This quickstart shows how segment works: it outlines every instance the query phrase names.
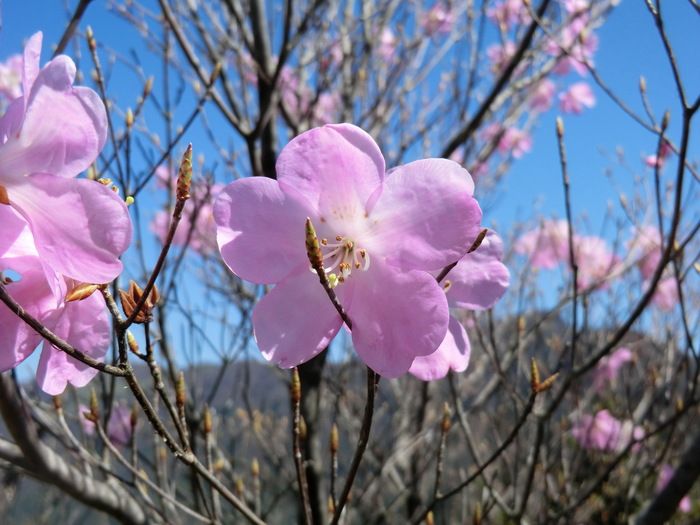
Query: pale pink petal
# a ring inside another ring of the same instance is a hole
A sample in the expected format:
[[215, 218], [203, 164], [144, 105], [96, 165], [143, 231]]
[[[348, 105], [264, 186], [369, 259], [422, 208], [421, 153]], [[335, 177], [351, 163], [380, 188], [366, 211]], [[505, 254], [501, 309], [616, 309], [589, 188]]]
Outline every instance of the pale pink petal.
[[342, 219], [351, 216], [361, 216], [370, 211], [367, 207], [369, 198], [381, 184], [385, 173], [385, 162], [377, 145], [369, 135], [359, 128], [346, 124], [338, 124], [313, 129], [296, 137], [282, 150], [276, 165], [278, 182], [283, 191], [288, 192], [293, 188], [306, 198], [314, 209], [326, 220]]
[[[102, 294], [96, 293], [81, 301], [66, 303], [53, 332], [84, 353], [102, 362], [110, 343], [110, 324]], [[46, 341], [43, 347], [37, 370], [37, 380], [42, 390], [51, 395], [61, 394], [69, 382], [76, 387], [83, 387], [96, 375], [98, 371], [72, 358]]]
[[122, 263], [117, 259], [131, 243], [132, 227], [125, 203], [110, 189], [94, 181], [83, 179], [70, 179], [47, 174], [35, 174], [24, 178], [22, 183], [7, 189], [11, 204], [29, 223], [40, 257], [57, 272], [78, 281], [98, 284], [111, 282], [122, 271]]
[[25, 94], [26, 110], [20, 130], [10, 135], [0, 149], [1, 177], [14, 179], [18, 176], [39, 172], [68, 177], [73, 177], [88, 167], [95, 159], [105, 143], [107, 134], [107, 118], [103, 103], [93, 90], [83, 87], [71, 87], [75, 74], [75, 65], [71, 59], [65, 56], [59, 56], [45, 66], [36, 78], [30, 94]]
[[401, 272], [381, 260], [372, 260], [371, 271], [353, 273], [351, 279], [356, 279], [352, 302], [346, 309], [353, 324], [352, 337], [355, 348], [360, 357], [372, 370], [386, 377], [397, 377], [407, 372], [416, 357], [433, 353], [445, 338], [449, 320], [447, 301], [441, 288], [429, 273], [417, 271]]
[[[342, 321], [321, 284], [317, 275], [311, 271], [307, 262], [299, 266], [259, 301], [254, 310], [252, 318], [257, 344], [266, 359], [278, 364], [281, 368], [291, 368], [307, 361], [322, 351], [330, 342], [340, 329]], [[344, 297], [344, 304], [349, 303], [349, 297]]]
[[305, 246], [305, 221], [310, 212], [307, 203], [281, 190], [276, 180], [260, 177], [239, 180], [226, 186], [214, 203], [214, 217], [217, 224], [217, 239], [223, 259], [236, 275], [251, 282], [262, 284], [277, 283], [304, 261], [308, 264]]
[[32, 36], [26, 43], [23, 53], [23, 77], [22, 81], [24, 94], [28, 96], [40, 71], [40, 61], [43, 37], [43, 33], [39, 31]]
[[366, 248], [372, 253], [382, 253], [390, 264], [406, 269], [434, 270], [458, 260], [466, 253], [479, 233], [482, 213], [477, 202], [471, 197], [474, 187], [470, 174], [456, 162], [445, 159], [427, 159], [413, 162], [393, 170], [386, 179], [383, 192], [370, 216], [371, 224]]
[[[0, 340], [3, 346], [0, 356], [0, 373], [15, 367], [30, 355], [42, 340], [39, 335], [4, 304], [0, 301]], [[40, 321], [46, 323], [51, 323], [52, 313], [56, 306], [56, 301], [51, 290], [46, 282], [41, 264], [36, 260], [33, 268], [25, 267], [20, 280], [5, 285], [8, 292], [28, 313]]]
[[0, 271], [10, 269], [9, 266], [4, 265], [3, 262], [11, 258], [27, 256], [36, 256], [36, 251], [28, 227], [28, 223], [10, 206], [0, 205], [0, 239]]
[[510, 283], [510, 273], [501, 260], [503, 256], [503, 242], [495, 232], [489, 230], [481, 245], [475, 251], [464, 256], [445, 278], [451, 282], [447, 295], [450, 306], [472, 310], [482, 310], [491, 308], [506, 292]]
[[427, 381], [440, 379], [446, 376], [450, 369], [456, 372], [462, 372], [468, 367], [470, 356], [470, 343], [465, 329], [457, 319], [450, 317], [448, 330], [444, 340], [435, 352], [429, 355], [416, 357], [411, 366], [409, 372], [419, 378]]

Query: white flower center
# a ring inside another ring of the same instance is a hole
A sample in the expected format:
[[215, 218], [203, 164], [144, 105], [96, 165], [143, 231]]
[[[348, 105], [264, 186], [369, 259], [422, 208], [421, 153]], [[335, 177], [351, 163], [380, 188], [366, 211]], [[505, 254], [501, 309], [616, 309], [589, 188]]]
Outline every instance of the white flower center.
[[370, 260], [369, 253], [364, 249], [359, 248], [356, 242], [353, 238], [349, 237], [335, 236], [335, 242], [330, 242], [325, 238], [321, 239], [320, 243], [323, 254], [324, 269], [332, 287], [344, 282], [351, 274], [353, 270], [362, 271], [367, 271], [370, 266]]

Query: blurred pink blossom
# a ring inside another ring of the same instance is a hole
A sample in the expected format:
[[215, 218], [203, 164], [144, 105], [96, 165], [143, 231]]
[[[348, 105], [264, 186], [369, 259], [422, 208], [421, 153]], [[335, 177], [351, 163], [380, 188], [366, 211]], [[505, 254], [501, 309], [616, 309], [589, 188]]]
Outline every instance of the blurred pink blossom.
[[[664, 464], [662, 467], [658, 477], [656, 488], [657, 493], [662, 491], [671, 480], [676, 470], [668, 464]], [[692, 505], [690, 497], [686, 494], [679, 503], [678, 509], [682, 512], [689, 513], [691, 510]]]
[[528, 103], [531, 110], [543, 112], [547, 110], [551, 107], [553, 97], [556, 90], [555, 83], [546, 78], [536, 84], [532, 90]]
[[398, 40], [391, 29], [385, 26], [381, 31], [378, 38], [378, 45], [377, 50], [378, 56], [382, 58], [385, 62], [390, 63], [392, 62], [395, 55]]
[[[481, 245], [473, 252], [465, 255], [451, 271], [443, 282], [450, 307], [468, 310], [485, 310], [493, 307], [498, 300], [504, 295], [510, 285], [510, 273], [502, 262], [503, 252], [503, 242], [497, 234], [489, 230]], [[436, 351], [429, 355], [416, 357], [408, 372], [423, 380], [436, 380], [444, 377], [450, 369], [460, 373], [467, 368], [470, 356], [470, 343], [465, 329], [457, 319], [451, 316], [446, 337]], [[436, 275], [440, 272], [432, 272]]]
[[584, 289], [596, 284], [596, 288], [603, 289], [609, 287], [609, 277], [620, 263], [620, 258], [611, 252], [605, 240], [596, 236], [585, 236], [575, 235], [573, 240], [575, 260], [578, 266], [578, 277], [577, 284], [580, 289]]
[[567, 221], [563, 220], [554, 221], [547, 219], [542, 222], [540, 228], [525, 233], [519, 237], [514, 246], [516, 253], [528, 256], [531, 264], [539, 268], [546, 269], [551, 269], [556, 267], [559, 263], [568, 259], [569, 248], [568, 247], [568, 237], [569, 233]]
[[599, 362], [594, 372], [594, 390], [600, 390], [616, 380], [620, 370], [624, 364], [632, 362], [634, 358], [633, 352], [627, 348], [621, 347], [611, 354], [602, 358]]
[[666, 160], [671, 154], [673, 151], [669, 143], [665, 141], [663, 141], [660, 147], [658, 154], [653, 154], [646, 157], [644, 159], [645, 164], [650, 167], [654, 168], [658, 166], [659, 168], [663, 167]]
[[590, 6], [588, 0], [560, 0], [560, 2], [568, 13], [582, 13], [588, 10]]
[[432, 36], [436, 34], [446, 35], [451, 31], [454, 24], [454, 16], [449, 7], [445, 5], [442, 1], [438, 0], [432, 7], [431, 9], [424, 13], [419, 21], [419, 25], [423, 28], [425, 32], [428, 36]]
[[[112, 409], [107, 426], [106, 433], [112, 444], [118, 447], [125, 447], [129, 443], [132, 433], [131, 420], [132, 410], [123, 405], [118, 405]], [[81, 417], [81, 423], [84, 431], [87, 436], [93, 436], [95, 433], [95, 423], [86, 418], [81, 414], [90, 412], [89, 408], [81, 404], [79, 410]]]
[[215, 202], [214, 213], [218, 229], [217, 238], [223, 259], [237, 276], [255, 283], [277, 285], [256, 304], [252, 317], [256, 341], [265, 358], [287, 369], [307, 361], [324, 349], [344, 324], [310, 266], [303, 241], [305, 221], [310, 217], [321, 240], [324, 270], [352, 322], [352, 340], [359, 357], [375, 372], [392, 378], [406, 373], [417, 356], [432, 354], [446, 337], [450, 315], [444, 291], [428, 271], [441, 268], [462, 257], [480, 231], [481, 210], [473, 197], [474, 185], [467, 171], [448, 159], [425, 159], [386, 171], [384, 158], [374, 140], [365, 132], [349, 123], [315, 128], [294, 138], [282, 151], [277, 161], [277, 180], [258, 177], [240, 179], [226, 186]]
[[592, 108], [595, 104], [596, 100], [590, 87], [586, 82], [579, 82], [570, 86], [567, 91], [559, 95], [559, 103], [561, 111], [564, 113], [583, 114], [584, 107]]
[[498, 43], [490, 45], [486, 50], [486, 56], [491, 64], [491, 71], [496, 75], [500, 74], [509, 63], [517, 48], [513, 42], [508, 40], [502, 44]]
[[677, 305], [679, 301], [677, 281], [675, 277], [664, 277], [658, 283], [655, 292], [652, 298], [652, 303], [656, 305], [661, 311], [670, 311]]
[[498, 152], [504, 155], [508, 154], [517, 159], [522, 157], [526, 153], [530, 151], [532, 147], [532, 139], [530, 135], [524, 131], [514, 127], [510, 127], [504, 130], [501, 127], [499, 123], [492, 123], [484, 130], [483, 135], [484, 140], [489, 141], [500, 135], [496, 148]]
[[[223, 189], [223, 185], [217, 184], [209, 185], [200, 180], [193, 183], [190, 192], [190, 199], [183, 211], [182, 217], [172, 241], [173, 246], [187, 246], [201, 255], [206, 255], [216, 251], [216, 227], [213, 216], [213, 205], [214, 197]], [[162, 244], [165, 242], [171, 222], [171, 213], [166, 210], [158, 210], [150, 224], [150, 229], [156, 236]], [[170, 192], [175, 193], [177, 181], [177, 176], [171, 173], [167, 166], [161, 166], [156, 169], [157, 187], [166, 188], [170, 187]]]
[[[588, 70], [585, 64], [594, 65], [593, 57], [598, 47], [598, 38], [596, 34], [585, 28], [588, 20], [586, 16], [579, 16], [572, 21], [568, 26], [563, 29], [560, 35], [559, 43], [563, 46], [563, 50], [559, 46], [558, 42], [550, 41], [546, 47], [546, 51], [553, 56], [561, 56], [552, 73], [563, 76], [569, 73], [571, 68], [580, 75], [585, 76]], [[568, 50], [568, 55], [563, 51]]]
[[527, 9], [523, 0], [501, 0], [487, 10], [487, 17], [495, 24], [508, 30], [514, 25], [528, 23], [530, 19]]
[[661, 259], [662, 254], [661, 247], [661, 238], [657, 226], [645, 225], [638, 228], [634, 228], [632, 232], [632, 238], [624, 244], [629, 253], [631, 258], [635, 260], [643, 279], [648, 279], [654, 274]]
[[631, 420], [621, 421], [612, 416], [608, 410], [601, 410], [594, 415], [584, 414], [574, 422], [571, 432], [582, 448], [586, 449], [613, 452], [622, 452], [633, 440], [641, 440], [644, 436], [643, 427], [635, 426]]

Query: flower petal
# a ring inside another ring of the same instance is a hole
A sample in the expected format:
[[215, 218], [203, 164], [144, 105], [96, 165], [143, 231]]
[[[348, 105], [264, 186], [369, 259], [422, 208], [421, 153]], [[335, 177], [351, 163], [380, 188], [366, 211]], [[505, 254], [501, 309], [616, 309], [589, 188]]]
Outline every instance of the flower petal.
[[68, 179], [47, 174], [35, 174], [24, 178], [23, 183], [8, 188], [8, 195], [12, 206], [28, 221], [40, 257], [57, 272], [79, 281], [98, 284], [110, 282], [121, 273], [122, 265], [118, 258], [130, 244], [132, 233], [131, 221], [125, 204], [112, 190], [96, 182], [84, 179]]
[[308, 266], [305, 244], [305, 223], [310, 210], [306, 209], [307, 204], [281, 191], [277, 182], [269, 178], [257, 177], [238, 180], [226, 186], [216, 200], [214, 206], [214, 216], [217, 226], [217, 239], [223, 259], [236, 275], [251, 282], [262, 284], [277, 283], [303, 262]]
[[73, 177], [88, 167], [95, 159], [104, 145], [107, 134], [107, 118], [105, 108], [97, 93], [86, 87], [72, 87], [76, 69], [75, 65], [69, 57], [61, 55], [50, 62], [40, 71], [33, 84], [31, 92], [24, 95], [26, 108], [21, 128], [8, 136], [7, 141], [0, 148], [0, 164], [3, 178], [12, 178], [33, 173], [49, 173], [65, 177]]
[[[284, 368], [291, 368], [309, 360], [322, 351], [336, 335], [342, 324], [342, 320], [319, 282], [317, 275], [309, 270], [308, 264], [302, 264], [264, 296], [255, 307], [252, 317], [257, 343], [265, 358]], [[344, 297], [344, 301], [349, 301], [349, 297]]]
[[345, 306], [353, 325], [352, 337], [355, 348], [362, 360], [373, 370], [381, 375], [392, 378], [397, 377], [408, 371], [416, 356], [432, 354], [444, 339], [447, 331], [449, 316], [446, 296], [431, 274], [417, 271], [400, 272], [379, 258], [374, 258], [370, 271], [353, 273], [350, 279], [356, 281], [352, 302]]
[[[57, 335], [88, 355], [102, 361], [110, 344], [110, 325], [103, 297], [97, 293], [81, 301], [66, 303], [54, 331]], [[38, 383], [45, 392], [51, 395], [62, 394], [68, 382], [77, 387], [85, 386], [99, 371], [69, 356], [64, 352], [53, 347], [49, 342], [45, 340], [36, 374]]]
[[448, 291], [447, 296], [450, 306], [472, 310], [482, 310], [491, 308], [506, 292], [510, 283], [510, 274], [507, 268], [501, 261], [503, 254], [503, 242], [495, 232], [489, 230], [482, 243], [475, 251], [464, 256], [446, 277], [452, 284]]
[[[48, 325], [56, 305], [56, 301], [51, 290], [46, 281], [43, 269], [39, 261], [35, 260], [33, 267], [26, 267], [20, 280], [5, 285], [8, 292], [28, 313], [40, 321]], [[0, 373], [12, 369], [31, 355], [42, 339], [39, 335], [4, 304], [0, 301], [0, 340], [4, 346], [0, 354]]]
[[474, 186], [470, 174], [457, 163], [446, 159], [427, 159], [413, 162], [392, 171], [385, 181], [383, 192], [370, 216], [373, 225], [368, 235], [372, 244], [365, 247], [372, 253], [383, 253], [390, 264], [406, 269], [436, 270], [458, 260], [465, 254], [479, 233], [482, 212], [472, 196]]
[[451, 315], [447, 333], [443, 341], [436, 351], [429, 355], [416, 357], [411, 366], [409, 372], [420, 379], [427, 381], [436, 380], [445, 377], [450, 369], [460, 373], [467, 369], [470, 358], [470, 343], [466, 331], [460, 322]]
[[283, 149], [277, 161], [276, 167], [278, 180], [283, 191], [295, 190], [305, 197], [324, 219], [331, 221], [335, 218], [346, 218], [353, 215], [363, 216], [367, 210], [366, 206], [372, 193], [381, 185], [385, 172], [385, 164], [382, 154], [371, 136], [359, 128], [349, 124], [339, 124], [313, 129], [296, 137]]

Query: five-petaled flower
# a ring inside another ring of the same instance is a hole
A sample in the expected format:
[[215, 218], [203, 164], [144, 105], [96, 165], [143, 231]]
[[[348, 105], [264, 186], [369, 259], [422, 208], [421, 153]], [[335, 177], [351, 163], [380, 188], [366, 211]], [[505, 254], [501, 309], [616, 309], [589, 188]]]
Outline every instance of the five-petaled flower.
[[364, 362], [377, 373], [394, 378], [408, 371], [416, 357], [432, 354], [445, 339], [450, 319], [446, 295], [430, 271], [438, 270], [463, 257], [480, 232], [481, 210], [473, 197], [474, 183], [466, 170], [447, 159], [423, 159], [386, 172], [384, 159], [374, 140], [360, 128], [347, 124], [318, 127], [293, 139], [277, 158], [277, 179], [245, 178], [229, 184], [215, 202], [214, 213], [218, 228], [217, 238], [224, 260], [237, 276], [257, 284], [277, 284], [257, 305], [252, 317], [257, 343], [265, 358], [287, 368], [306, 362], [324, 349], [344, 324], [310, 266], [305, 247], [305, 223], [310, 218], [321, 241], [325, 271], [352, 323], [352, 338], [355, 349]]
[[13, 101], [0, 121], [0, 205], [9, 205], [27, 221], [41, 260], [55, 272], [82, 282], [105, 283], [112, 281], [123, 270], [119, 257], [131, 242], [132, 226], [124, 201], [109, 188], [90, 180], [73, 178], [94, 162], [107, 139], [107, 115], [103, 104], [96, 92], [86, 87], [73, 87], [76, 70], [75, 64], [68, 56], [60, 55], [39, 69], [42, 34], [37, 32], [27, 43], [23, 57], [23, 95]]

